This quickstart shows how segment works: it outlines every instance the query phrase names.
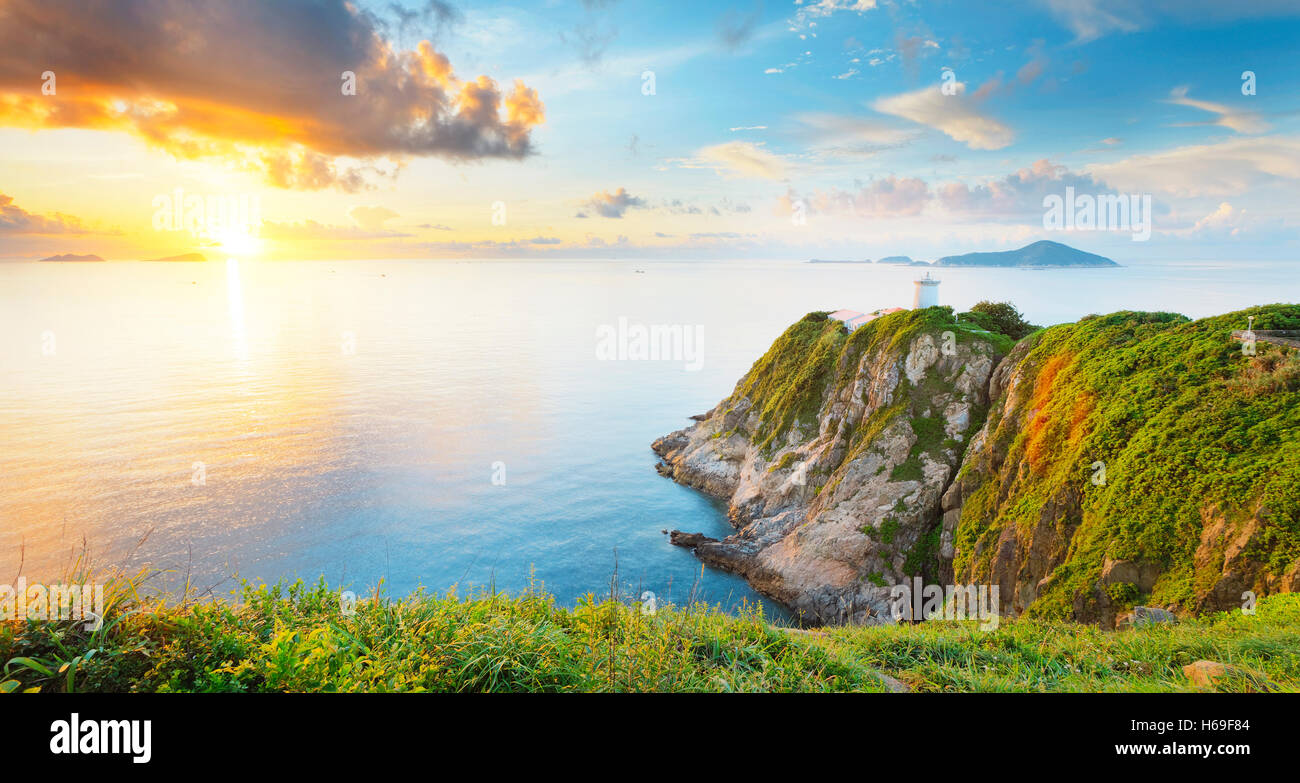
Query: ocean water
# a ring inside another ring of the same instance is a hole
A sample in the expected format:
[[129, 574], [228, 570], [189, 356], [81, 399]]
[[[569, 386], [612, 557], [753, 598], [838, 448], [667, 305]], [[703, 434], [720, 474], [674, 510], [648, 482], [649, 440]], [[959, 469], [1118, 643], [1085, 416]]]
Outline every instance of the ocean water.
[[[160, 568], [159, 589], [173, 589], [184, 580], [220, 595], [246, 579], [318, 578], [362, 592], [382, 581], [391, 594], [493, 585], [508, 592], [539, 584], [566, 604], [587, 593], [607, 594], [615, 571], [623, 594], [653, 591], [661, 602], [695, 596], [728, 608], [760, 598], [739, 578], [702, 567], [688, 551], [668, 545], [665, 528], [728, 534], [724, 506], [656, 475], [650, 442], [714, 406], [783, 329], [808, 311], [910, 306], [914, 268], [731, 261], [436, 261], [274, 262], [245, 260], [196, 264], [0, 264], [0, 579], [56, 580], [83, 550], [96, 567]], [[1186, 262], [1081, 270], [942, 270], [939, 300], [962, 310], [980, 299], [1012, 300], [1034, 323], [1051, 324], [1121, 309], [1170, 310], [1197, 317], [1269, 302], [1300, 300], [1300, 280], [1291, 264]], [[597, 358], [598, 333], [624, 325], [675, 325], [701, 335], [700, 354], [641, 361]]]

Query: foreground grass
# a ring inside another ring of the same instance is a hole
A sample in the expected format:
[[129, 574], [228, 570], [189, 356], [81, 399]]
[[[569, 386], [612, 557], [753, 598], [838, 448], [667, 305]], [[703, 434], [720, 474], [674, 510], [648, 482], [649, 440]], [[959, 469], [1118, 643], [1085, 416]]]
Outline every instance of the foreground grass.
[[1115, 633], [1073, 624], [1030, 620], [1005, 621], [994, 631], [982, 632], [971, 622], [797, 632], [770, 625], [758, 610], [732, 617], [707, 607], [661, 608], [652, 615], [620, 602], [588, 599], [569, 609], [540, 593], [440, 597], [419, 593], [402, 600], [364, 599], [346, 616], [335, 590], [301, 584], [245, 587], [237, 601], [170, 606], [138, 596], [129, 584], [111, 588], [105, 627], [90, 633], [80, 623], [0, 622], [0, 691], [365, 691], [516, 692], [659, 691], [885, 691], [892, 677], [919, 691], [1193, 691], [1180, 667], [1202, 658], [1233, 665], [1248, 674], [1220, 681], [1220, 690], [1300, 690], [1300, 594], [1262, 599], [1254, 616], [1236, 613]]

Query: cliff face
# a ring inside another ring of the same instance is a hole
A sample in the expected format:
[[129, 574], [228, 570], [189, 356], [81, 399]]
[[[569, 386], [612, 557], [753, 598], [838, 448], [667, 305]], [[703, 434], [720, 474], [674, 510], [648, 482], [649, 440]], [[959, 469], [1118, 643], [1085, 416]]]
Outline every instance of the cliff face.
[[662, 458], [659, 470], [678, 481], [730, 501], [729, 517], [739, 532], [720, 541], [674, 533], [676, 542], [692, 546], [703, 561], [744, 575], [758, 589], [817, 623], [889, 621], [890, 587], [918, 575], [936, 575], [941, 498], [958, 467], [965, 444], [978, 428], [987, 407], [988, 380], [1006, 340], [954, 322], [949, 308], [932, 308], [883, 316], [848, 335], [840, 323], [814, 313], [789, 328], [739, 383], [734, 393], [692, 426], [661, 438], [652, 447]]
[[1023, 340], [993, 374], [990, 384], [991, 409], [985, 426], [969, 446], [959, 477], [944, 497], [943, 537], [955, 543], [940, 566], [959, 582], [999, 584], [1003, 610], [1113, 625], [1116, 615], [1136, 603], [1193, 613], [1242, 607], [1246, 590], [1260, 595], [1300, 590], [1300, 354], [1260, 342], [1251, 357], [1228, 336], [1252, 314], [1259, 329], [1288, 329], [1300, 321], [1300, 307], [1276, 305], [1193, 322], [1174, 314], [1122, 312], [1049, 329]]
[[1042, 330], [1017, 344], [955, 321], [947, 307], [884, 316], [849, 334], [822, 314], [811, 314], [786, 331], [722, 402], [696, 424], [655, 441], [661, 473], [729, 501], [736, 533], [720, 541], [674, 532], [674, 542], [692, 547], [703, 561], [744, 575], [758, 589], [817, 623], [889, 623], [890, 588], [917, 576], [942, 584], [997, 584], [1003, 611], [1112, 624], [1117, 614], [1138, 603], [1192, 613], [1240, 606], [1245, 593], [1300, 592], [1300, 353], [1260, 342], [1250, 357], [1228, 335], [1254, 314], [1257, 330], [1300, 328], [1300, 306], [1277, 305], [1194, 322], [1170, 313], [1118, 313]]

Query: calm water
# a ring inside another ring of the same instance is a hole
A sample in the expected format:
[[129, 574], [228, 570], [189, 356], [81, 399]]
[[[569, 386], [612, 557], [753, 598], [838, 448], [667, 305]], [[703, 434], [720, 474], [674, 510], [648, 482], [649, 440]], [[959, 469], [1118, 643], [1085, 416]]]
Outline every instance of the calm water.
[[[490, 584], [516, 592], [534, 578], [566, 603], [587, 592], [607, 593], [616, 561], [623, 586], [682, 600], [698, 578], [703, 598], [729, 606], [757, 596], [738, 578], [706, 570], [686, 551], [668, 545], [665, 527], [727, 534], [724, 508], [655, 474], [649, 442], [712, 407], [787, 325], [809, 310], [910, 305], [912, 269], [766, 262], [251, 262], [192, 264], [0, 264], [0, 578], [57, 579], [84, 544], [96, 565], [171, 569], [171, 583], [188, 573], [199, 587], [232, 588], [231, 576], [265, 580], [324, 576], [333, 584], [364, 591], [383, 578], [391, 593]], [[1036, 323], [1054, 323], [1118, 309], [1166, 309], [1201, 317], [1266, 302], [1300, 300], [1300, 280], [1292, 265], [1188, 263], [1077, 271], [952, 270], [943, 272], [940, 301], [962, 309], [982, 298], [1011, 299]], [[631, 323], [704, 325], [703, 367], [692, 373], [682, 361], [597, 361], [595, 330], [622, 317]], [[504, 463], [505, 484], [493, 483], [494, 463]]]

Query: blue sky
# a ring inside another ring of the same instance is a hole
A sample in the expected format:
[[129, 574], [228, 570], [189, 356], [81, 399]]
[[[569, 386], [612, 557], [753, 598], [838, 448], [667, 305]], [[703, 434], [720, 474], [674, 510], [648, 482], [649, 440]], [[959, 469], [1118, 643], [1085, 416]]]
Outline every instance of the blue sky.
[[[1047, 161], [1075, 173], [1101, 167], [1117, 185], [1154, 195], [1169, 231], [1189, 228], [1227, 203], [1269, 224], [1241, 242], [1253, 254], [1274, 252], [1277, 240], [1294, 241], [1288, 206], [1273, 199], [1278, 192], [1294, 194], [1294, 178], [1281, 183], [1273, 170], [1240, 173], [1241, 187], [1191, 189], [1124, 161], [1193, 146], [1292, 137], [1296, 130], [1299, 20], [1282, 5], [1243, 10], [1188, 2], [1181, 13], [1166, 13], [1160, 4], [915, 2], [821, 11], [786, 3], [735, 4], [673, 3], [658, 6], [616, 2], [599, 5], [487, 6], [466, 12], [459, 29], [498, 30], [499, 35], [475, 40], [461, 55], [481, 67], [528, 73], [548, 104], [548, 123], [537, 133], [542, 155], [596, 189], [623, 187], [640, 198], [710, 200], [726, 196], [770, 217], [770, 201], [787, 187], [801, 193], [838, 188], [847, 192], [888, 176], [977, 185]], [[939, 85], [946, 67], [963, 83], [973, 111], [1004, 126], [1009, 140], [984, 143], [955, 139], [940, 128], [880, 111], [875, 102]], [[700, 161], [700, 150], [727, 144], [749, 145], [783, 163], [781, 175], [757, 176]], [[833, 235], [870, 242], [870, 224], [889, 220], [867, 209], [826, 226]], [[1187, 99], [1259, 116], [1259, 128], [1246, 133], [1217, 123], [1223, 115], [1172, 99], [1181, 88]], [[1238, 152], [1209, 150], [1196, 161], [1209, 170], [1233, 166]], [[645, 97], [639, 89], [644, 70], [655, 71], [655, 95]], [[1243, 96], [1241, 73], [1256, 73], [1256, 96]], [[1198, 248], [1228, 240], [1207, 230], [1199, 231]], [[1124, 247], [1111, 237], [1081, 237], [1080, 242]], [[995, 237], [978, 234], [952, 244], [982, 245]], [[917, 254], [948, 250], [922, 240]], [[733, 220], [727, 228], [753, 227], [751, 221]], [[531, 30], [530, 46], [516, 45]]]
[[[374, 35], [387, 50], [358, 97], [364, 103], [389, 61], [414, 62], [422, 50], [444, 58], [456, 75], [442, 86], [426, 74], [423, 95], [462, 119], [469, 114], [454, 93], [479, 76], [498, 88], [502, 118], [519, 93], [537, 110], [524, 119], [490, 120], [462, 149], [437, 134], [394, 150], [388, 130], [412, 116], [393, 111], [393, 98], [365, 105], [366, 128], [351, 139], [357, 116], [325, 116], [336, 109], [306, 101], [275, 127], [330, 126], [295, 139], [235, 137], [212, 121], [183, 129], [212, 141], [201, 155], [134, 119], [95, 123], [0, 112], [6, 196], [17, 213], [4, 236], [12, 256], [47, 248], [121, 247], [139, 238], [148, 213], [87, 196], [77, 177], [116, 176], [121, 205], [149, 203], [149, 194], [173, 189], [260, 191], [268, 241], [282, 243], [278, 255], [427, 256], [536, 256], [867, 257], [905, 253], [920, 258], [1053, 239], [1120, 258], [1295, 258], [1300, 169], [1299, 3], [1148, 0], [1033, 0], [990, 2], [858, 0], [640, 3], [623, 0], [523, 3], [363, 2], [355, 12], [335, 0], [274, 4], [283, 21], [260, 17], [263, 61], [284, 50], [285, 83], [263, 101], [196, 74], [189, 82], [159, 75], [175, 68], [175, 40], [158, 43], [168, 58], [100, 89], [118, 105], [197, 100], [256, 112], [300, 97], [315, 73], [349, 65], [358, 55], [337, 40]], [[1151, 241], [1134, 243], [1131, 231], [1047, 232], [1042, 199], [1068, 187], [1081, 194], [1150, 195], [1154, 211]], [[104, 234], [31, 235], [13, 229], [53, 213], [70, 214]], [[298, 162], [291, 166], [247, 166], [253, 142]], [[366, 176], [303, 176], [312, 165], [338, 172], [357, 166]], [[171, 0], [139, 0], [157, 13], [177, 13]], [[37, 171], [67, 173], [58, 187], [37, 181]], [[107, 19], [84, 35], [115, 36]], [[1255, 95], [1242, 94], [1245, 71], [1254, 73]], [[21, 82], [6, 62], [4, 90]], [[509, 219], [490, 219], [502, 203]]]

